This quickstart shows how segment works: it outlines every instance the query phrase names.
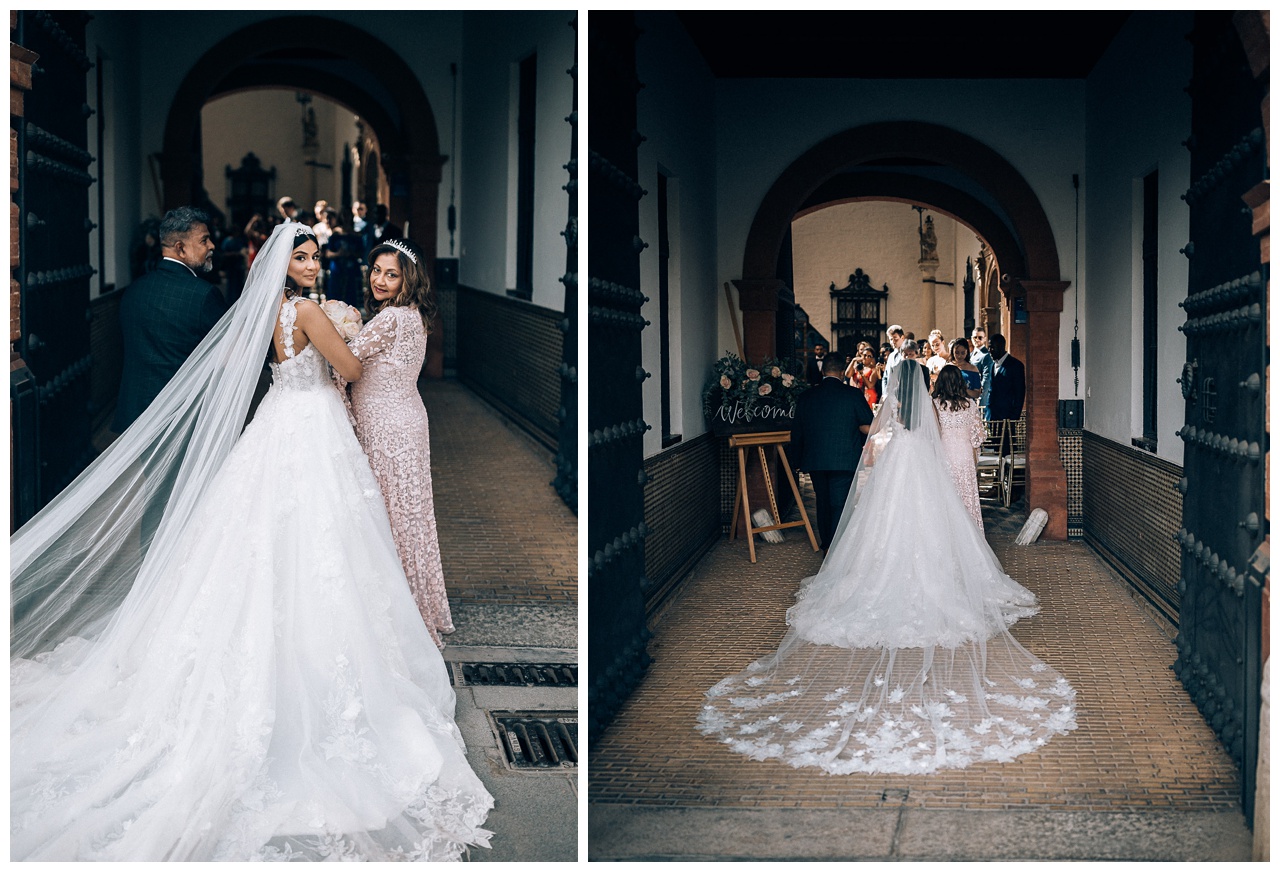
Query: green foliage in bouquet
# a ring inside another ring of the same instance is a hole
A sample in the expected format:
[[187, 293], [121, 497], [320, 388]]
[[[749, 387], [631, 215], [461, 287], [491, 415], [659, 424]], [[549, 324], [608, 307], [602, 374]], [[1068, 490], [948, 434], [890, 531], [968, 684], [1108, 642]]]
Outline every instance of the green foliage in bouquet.
[[787, 422], [793, 416], [796, 399], [808, 386], [799, 364], [794, 361], [768, 358], [758, 366], [751, 366], [734, 354], [728, 353], [713, 365], [713, 376], [704, 393], [704, 412], [710, 421], [729, 425], [748, 424], [761, 420], [782, 419]]

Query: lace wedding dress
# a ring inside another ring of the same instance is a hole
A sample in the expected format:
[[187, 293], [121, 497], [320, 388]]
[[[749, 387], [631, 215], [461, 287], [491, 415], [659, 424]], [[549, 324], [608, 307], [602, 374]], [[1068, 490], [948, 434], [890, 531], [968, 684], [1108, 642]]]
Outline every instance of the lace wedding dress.
[[[781, 759], [796, 767], [816, 767], [830, 773], [923, 773], [980, 762], [1010, 760], [1075, 727], [1074, 691], [1068, 681], [1021, 646], [1007, 628], [1038, 611], [1035, 595], [1006, 575], [952, 485], [921, 366], [894, 367], [832, 545], [817, 575], [805, 579], [787, 616], [788, 632], [778, 650], [709, 689], [698, 728], [752, 759]], [[934, 506], [927, 525], [921, 523], [918, 506]]]
[[[79, 628], [71, 616], [53, 622], [78, 628], [75, 634], [42, 633], [62, 642], [11, 659], [11, 859], [152, 860], [457, 859], [468, 845], [488, 845], [483, 823], [493, 800], [467, 763], [462, 738], [453, 720], [455, 699], [441, 655], [423, 625], [405, 581], [379, 490], [320, 354], [309, 345], [273, 367], [274, 386], [181, 525], [162, 524], [132, 587], [106, 618]], [[42, 544], [31, 556], [30, 533], [14, 538], [16, 591], [25, 596], [30, 567], [63, 559], [56, 547]], [[284, 336], [291, 338], [295, 307], [288, 301], [279, 308]], [[105, 536], [77, 521], [84, 551]], [[18, 621], [18, 646], [43, 647], [26, 640], [28, 620]], [[97, 568], [99, 583], [106, 586], [114, 570]], [[136, 541], [115, 556], [120, 561], [140, 548]], [[170, 503], [187, 499], [176, 485]]]

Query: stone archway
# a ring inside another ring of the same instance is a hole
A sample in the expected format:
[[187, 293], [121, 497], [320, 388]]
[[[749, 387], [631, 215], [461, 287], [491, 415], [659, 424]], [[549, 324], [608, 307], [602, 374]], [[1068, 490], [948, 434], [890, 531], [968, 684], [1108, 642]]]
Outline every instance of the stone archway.
[[362, 64], [393, 98], [394, 106], [386, 106], [356, 86], [334, 79], [329, 89], [312, 77], [307, 89], [323, 93], [355, 110], [376, 130], [383, 153], [383, 165], [391, 180], [390, 214], [397, 223], [409, 222], [415, 239], [428, 258], [432, 273], [436, 254], [438, 191], [444, 158], [439, 152], [439, 136], [431, 105], [415, 73], [393, 50], [371, 35], [349, 24], [320, 16], [289, 17], [287, 27], [280, 27], [282, 19], [265, 20], [241, 29], [213, 46], [193, 65], [175, 94], [165, 127], [161, 173], [165, 209], [191, 202], [194, 157], [191, 146], [198, 127], [202, 104], [218, 94], [253, 86], [295, 87], [298, 83], [281, 70], [281, 66], [253, 66], [253, 60], [269, 52], [291, 49], [328, 52]]
[[[409, 226], [414, 240], [425, 255], [428, 276], [434, 276], [437, 245], [439, 190], [444, 159], [439, 150], [439, 135], [432, 107], [415, 73], [395, 51], [368, 33], [343, 22], [319, 16], [288, 17], [288, 27], [281, 27], [282, 18], [250, 24], [217, 43], [195, 62], [180, 85], [171, 104], [164, 133], [161, 174], [165, 210], [194, 201], [197, 192], [192, 190], [196, 157], [192, 149], [204, 103], [214, 96], [250, 87], [281, 86], [320, 92], [351, 108], [377, 133], [381, 163], [390, 184], [388, 205], [392, 221]], [[393, 98], [389, 106], [358, 86], [334, 76], [310, 73], [302, 80], [285, 64], [254, 64], [263, 54], [291, 49], [327, 52], [360, 64], [377, 80], [377, 85]], [[424, 373], [432, 378], [443, 378], [443, 328], [437, 324], [429, 340]]]
[[[802, 154], [781, 173], [763, 199], [746, 238], [742, 278], [736, 281], [742, 313], [745, 352], [751, 360], [775, 354], [775, 324], [779, 290], [778, 261], [793, 217], [804, 208], [815, 206], [815, 195], [827, 184], [834, 200], [855, 195], [838, 187], [872, 185], [876, 196], [910, 199], [943, 211], [978, 231], [989, 243], [1006, 275], [1002, 282], [1006, 302], [1021, 296], [1029, 313], [1029, 330], [1025, 342], [1016, 341], [1008, 302], [1002, 316], [1002, 328], [1009, 337], [1011, 351], [1026, 362], [1028, 442], [1027, 494], [1029, 506], [1043, 508], [1050, 514], [1043, 536], [1053, 539], [1067, 538], [1067, 487], [1057, 439], [1060, 320], [1066, 283], [1061, 280], [1057, 247], [1047, 217], [1033, 189], [1006, 159], [979, 141], [950, 128], [923, 122], [881, 122], [847, 130], [829, 137]], [[932, 179], [896, 173], [868, 174], [872, 181], [860, 182], [849, 170], [871, 164], [888, 165], [896, 161], [927, 163], [955, 170], [984, 191], [1007, 217], [1007, 222], [952, 186]], [[871, 187], [855, 196], [870, 196]]]

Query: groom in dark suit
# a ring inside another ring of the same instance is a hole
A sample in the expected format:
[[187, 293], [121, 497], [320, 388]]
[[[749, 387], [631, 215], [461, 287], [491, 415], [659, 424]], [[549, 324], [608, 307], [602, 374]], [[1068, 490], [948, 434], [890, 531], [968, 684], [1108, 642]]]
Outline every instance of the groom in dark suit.
[[795, 468], [808, 473], [814, 488], [817, 506], [817, 525], [822, 550], [828, 550], [850, 489], [873, 416], [861, 390], [843, 383], [844, 364], [838, 355], [830, 354], [824, 358], [821, 383], [801, 394], [797, 400], [791, 440]]
[[120, 434], [142, 414], [227, 309], [220, 289], [197, 276], [212, 269], [213, 244], [208, 226], [208, 216], [193, 207], [181, 207], [166, 214], [157, 231], [163, 257], [156, 269], [133, 282], [123, 293], [119, 313], [123, 339], [123, 371], [113, 429]]

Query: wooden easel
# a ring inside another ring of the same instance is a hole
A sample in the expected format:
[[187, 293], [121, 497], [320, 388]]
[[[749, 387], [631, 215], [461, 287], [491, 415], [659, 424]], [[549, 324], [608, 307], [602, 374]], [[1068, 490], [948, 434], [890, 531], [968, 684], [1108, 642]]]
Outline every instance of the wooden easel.
[[[809, 520], [792, 470], [783, 445], [790, 441], [790, 431], [733, 434], [729, 438], [730, 448], [737, 448], [738, 462], [738, 482], [733, 511], [732, 538], [736, 538], [739, 518], [738, 507], [742, 506], [742, 517], [747, 534], [751, 562], [756, 562], [754, 539], [755, 533], [804, 526], [815, 552], [820, 549]], [[759, 527], [753, 526], [747, 493], [746, 448], [753, 447], [757, 448], [774, 520], [779, 519], [776, 496], [764, 449], [769, 445], [776, 445], [782, 462], [782, 467], [794, 496], [801, 515], [802, 520]]]

